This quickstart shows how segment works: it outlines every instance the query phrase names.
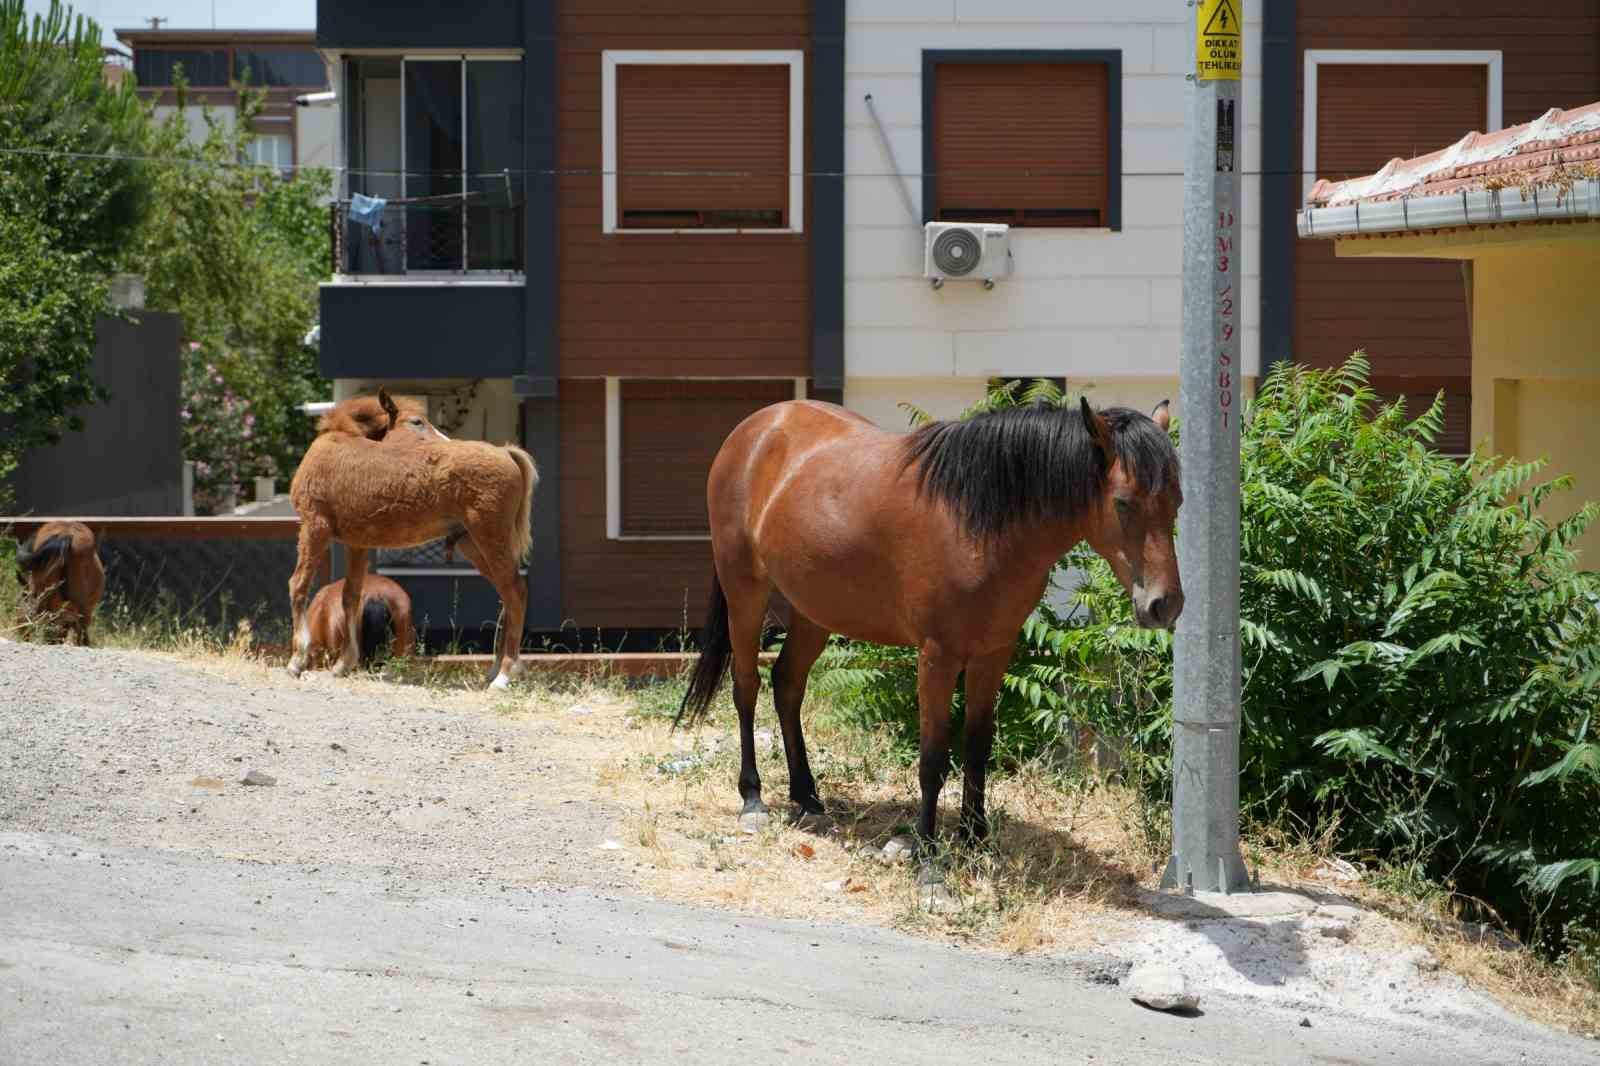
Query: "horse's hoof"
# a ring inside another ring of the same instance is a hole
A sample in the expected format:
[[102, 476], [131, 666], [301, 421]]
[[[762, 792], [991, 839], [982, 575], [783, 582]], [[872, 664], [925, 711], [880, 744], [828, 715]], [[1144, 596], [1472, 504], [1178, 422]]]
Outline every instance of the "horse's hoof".
[[499, 673], [489, 684], [489, 688], [495, 690], [504, 690], [509, 688], [510, 682], [510, 678], [504, 673]]
[[919, 907], [925, 912], [934, 914], [947, 912], [955, 908], [955, 901], [944, 884], [941, 881], [918, 886]]
[[763, 806], [755, 808], [748, 808], [742, 812], [738, 819], [738, 825], [741, 831], [747, 834], [754, 835], [760, 833], [770, 822], [770, 812]]
[[290, 661], [286, 668], [288, 675], [292, 678], [300, 678], [305, 668], [301, 665]]

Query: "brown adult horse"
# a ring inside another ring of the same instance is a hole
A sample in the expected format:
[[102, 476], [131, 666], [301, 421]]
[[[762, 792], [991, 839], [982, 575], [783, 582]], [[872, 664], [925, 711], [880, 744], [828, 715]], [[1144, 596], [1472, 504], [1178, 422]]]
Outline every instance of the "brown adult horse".
[[[311, 639], [306, 607], [316, 566], [332, 540], [345, 545], [347, 566], [342, 602], [346, 618], [357, 616], [369, 549], [410, 547], [447, 536], [495, 587], [503, 602], [504, 624], [493, 670], [493, 687], [504, 688], [522, 669], [518, 656], [526, 607], [526, 590], [517, 570], [531, 547], [530, 509], [538, 477], [532, 458], [521, 448], [451, 440], [431, 425], [419, 404], [406, 400], [404, 409], [381, 389], [376, 397], [358, 397], [341, 403], [324, 415], [292, 482], [289, 496], [300, 518], [297, 565], [289, 583], [295, 646], [288, 672], [297, 677], [307, 665]], [[348, 627], [345, 649], [333, 672], [344, 675], [359, 663], [358, 627]]]
[[87, 526], [77, 522], [49, 522], [37, 530], [29, 548], [20, 552], [16, 559], [18, 580], [25, 588], [27, 614], [41, 622], [65, 622], [69, 636], [75, 636], [79, 645], [90, 646], [89, 630], [94, 611], [103, 593], [105, 577], [94, 534]]
[[766, 822], [753, 740], [759, 636], [773, 589], [792, 606], [792, 618], [771, 678], [790, 772], [790, 797], [805, 813], [823, 812], [805, 750], [799, 714], [810, 670], [830, 634], [918, 649], [921, 805], [918, 831], [925, 844], [934, 836], [938, 797], [949, 770], [951, 702], [958, 675], [965, 671], [966, 744], [961, 828], [975, 838], [987, 832], [983, 786], [994, 735], [996, 697], [1021, 625], [1042, 596], [1051, 569], [1082, 539], [1108, 561], [1131, 596], [1141, 626], [1169, 627], [1184, 606], [1172, 535], [1182, 495], [1165, 402], [1152, 417], [1120, 407], [1099, 412], [1043, 405], [997, 410], [967, 420], [932, 423], [908, 435], [888, 433], [840, 407], [811, 400], [767, 406], [734, 428], [712, 464], [707, 491], [715, 574], [702, 651], [678, 718], [703, 716], [731, 660], [741, 739], [742, 826]]
[[[410, 597], [401, 586], [385, 575], [368, 573], [363, 579], [360, 611], [357, 615], [359, 662], [369, 664], [392, 638], [396, 654], [408, 654], [415, 650], [416, 640]], [[346, 580], [340, 579], [320, 589], [310, 604], [308, 622], [311, 635], [312, 661], [330, 659], [343, 654], [349, 640], [348, 619], [342, 604]]]

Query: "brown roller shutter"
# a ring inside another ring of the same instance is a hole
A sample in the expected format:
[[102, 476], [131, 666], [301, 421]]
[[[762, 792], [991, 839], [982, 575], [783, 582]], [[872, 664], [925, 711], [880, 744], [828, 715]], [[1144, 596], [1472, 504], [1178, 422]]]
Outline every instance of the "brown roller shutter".
[[763, 406], [794, 398], [794, 382], [787, 380], [688, 381], [636, 380], [621, 382], [620, 417], [621, 532], [625, 535], [703, 535], [709, 531], [706, 503], [706, 480], [712, 461], [729, 433], [745, 418]]
[[1108, 84], [1105, 64], [1007, 63], [945, 63], [936, 66], [934, 108], [937, 218], [949, 221], [988, 221], [1028, 226], [1106, 226], [1108, 170]]
[[624, 65], [617, 67], [618, 205], [623, 227], [784, 227], [788, 225], [789, 69], [787, 65]]
[[[1410, 413], [1425, 411], [1437, 387], [1445, 388], [1447, 429], [1434, 446], [1445, 452], [1466, 452], [1470, 439], [1470, 341], [1468, 307], [1459, 262], [1397, 258], [1337, 258], [1333, 240], [1298, 240], [1296, 248], [1294, 355], [1297, 361], [1316, 366], [1334, 366], [1360, 347], [1371, 359], [1374, 388], [1387, 400], [1405, 394]], [[1318, 66], [1316, 177], [1343, 179], [1374, 173], [1394, 158], [1407, 158], [1441, 149], [1485, 125], [1487, 106], [1487, 69], [1481, 65], [1323, 65]]]

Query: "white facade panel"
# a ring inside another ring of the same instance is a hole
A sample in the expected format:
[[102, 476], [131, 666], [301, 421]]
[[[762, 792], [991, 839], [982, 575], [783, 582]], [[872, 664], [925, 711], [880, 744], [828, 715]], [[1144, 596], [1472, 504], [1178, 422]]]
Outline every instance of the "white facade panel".
[[[846, 403], [882, 424], [904, 425], [895, 404], [912, 401], [943, 417], [954, 414], [981, 396], [989, 376], [1063, 376], [1101, 405], [1121, 404], [1147, 410], [1162, 398], [1175, 399], [1181, 300], [1185, 78], [1193, 63], [1188, 24], [1194, 9], [1170, 0], [1133, 0], [1102, 6], [1046, 0], [849, 0], [846, 48]], [[951, 282], [936, 292], [922, 277], [922, 54], [924, 50], [1112, 50], [1121, 51], [1121, 229], [1028, 229], [1011, 231], [1014, 274], [987, 292], [980, 285]], [[1238, 221], [1244, 267], [1240, 308], [1244, 370], [1254, 375], [1260, 357], [1257, 321], [1259, 274], [1258, 178], [1245, 174]], [[1260, 5], [1250, 5], [1246, 27], [1245, 108], [1241, 120], [1241, 170], [1260, 170]], [[893, 151], [892, 164], [863, 98], [869, 93]], [[905, 197], [894, 187], [897, 165]]]

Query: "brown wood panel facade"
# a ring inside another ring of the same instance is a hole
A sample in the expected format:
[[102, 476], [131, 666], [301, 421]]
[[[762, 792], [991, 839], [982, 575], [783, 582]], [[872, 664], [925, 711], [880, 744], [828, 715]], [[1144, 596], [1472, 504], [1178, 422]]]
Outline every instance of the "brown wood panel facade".
[[[559, 220], [559, 377], [805, 377], [811, 372], [810, 217], [802, 234], [602, 233], [602, 52], [606, 50], [800, 50], [810, 54], [810, 0], [702, 0], [689, 11], [661, 0], [564, 0], [559, 18]], [[805, 101], [806, 129], [811, 125], [811, 107]]]
[[603, 380], [563, 380], [560, 394], [561, 502], [560, 531], [563, 617], [581, 628], [676, 628], [686, 621], [692, 629], [701, 626], [709, 595], [712, 561], [709, 541], [620, 541], [607, 539], [606, 508], [605, 386]]
[[[1447, 430], [1440, 448], [1463, 451], [1470, 439], [1470, 330], [1462, 267], [1456, 262], [1395, 259], [1336, 259], [1331, 241], [1299, 240], [1295, 242], [1293, 349], [1295, 361], [1324, 366], [1336, 363], [1360, 346], [1371, 356], [1375, 384], [1385, 396], [1407, 395], [1409, 409], [1419, 411], [1437, 387], [1447, 392]], [[1378, 0], [1351, 0], [1334, 10], [1301, 3], [1296, 21], [1295, 146], [1303, 142], [1305, 50], [1317, 49], [1499, 51], [1502, 55], [1504, 124], [1530, 121], [1553, 107], [1571, 107], [1592, 101], [1600, 90], [1600, 4], [1592, 0], [1555, 0], [1512, 16], [1495, 0], [1425, 0], [1400, 6]], [[1317, 177], [1338, 178], [1372, 173], [1394, 157], [1407, 157], [1439, 149], [1484, 126], [1488, 86], [1483, 68], [1322, 65], [1318, 80]]]
[[713, 460], [729, 434], [747, 417], [764, 406], [795, 398], [793, 380], [754, 380], [698, 381], [647, 379], [620, 381], [620, 523], [622, 535], [709, 535], [709, 522], [706, 505], [706, 481]]

